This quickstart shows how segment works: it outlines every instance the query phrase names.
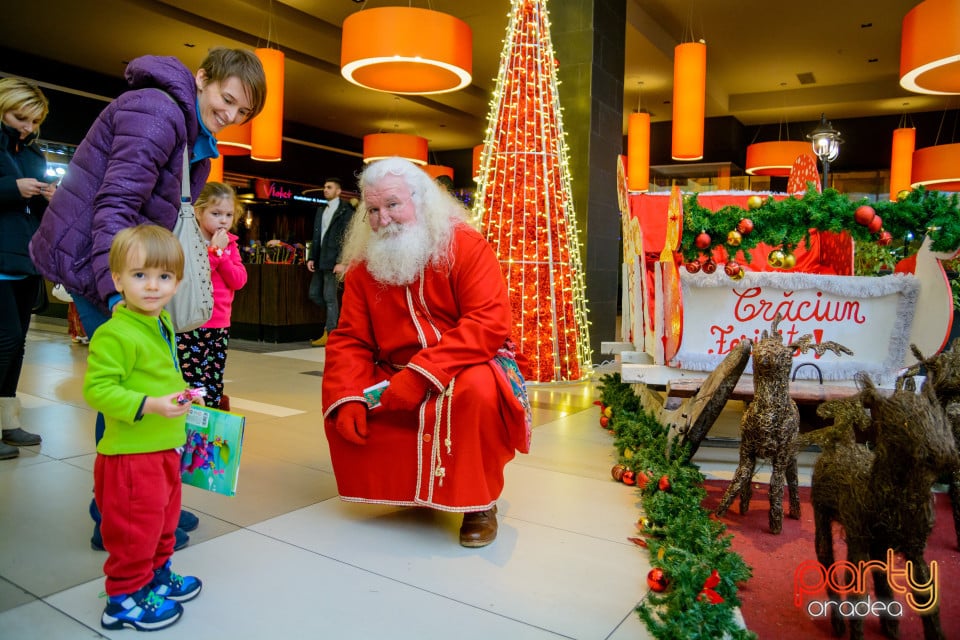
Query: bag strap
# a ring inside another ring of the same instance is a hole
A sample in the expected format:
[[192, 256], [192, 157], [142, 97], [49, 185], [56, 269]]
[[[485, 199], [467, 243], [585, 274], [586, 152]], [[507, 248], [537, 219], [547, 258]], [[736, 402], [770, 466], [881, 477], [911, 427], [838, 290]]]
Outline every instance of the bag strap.
[[183, 169], [181, 181], [181, 200], [180, 215], [183, 216], [185, 212], [185, 209], [189, 209], [189, 217], [193, 215], [193, 211], [192, 206], [187, 207], [183, 206], [192, 204], [192, 196], [190, 190], [190, 179], [189, 156], [186, 144], [183, 153]]

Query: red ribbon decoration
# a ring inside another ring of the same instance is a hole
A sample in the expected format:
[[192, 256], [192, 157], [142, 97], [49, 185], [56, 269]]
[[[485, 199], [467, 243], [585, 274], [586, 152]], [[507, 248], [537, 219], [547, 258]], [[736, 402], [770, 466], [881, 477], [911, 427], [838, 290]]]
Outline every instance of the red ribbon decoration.
[[697, 598], [701, 601], [705, 599], [714, 605], [724, 602], [724, 599], [713, 589], [720, 583], [720, 577], [718, 571], [714, 569], [704, 583], [703, 588]]

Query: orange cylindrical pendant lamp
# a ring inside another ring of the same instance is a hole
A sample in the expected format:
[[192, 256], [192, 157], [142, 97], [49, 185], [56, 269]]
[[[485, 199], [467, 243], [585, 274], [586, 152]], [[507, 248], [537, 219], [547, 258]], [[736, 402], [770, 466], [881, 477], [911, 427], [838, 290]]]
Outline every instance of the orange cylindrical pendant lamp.
[[646, 192], [649, 188], [650, 148], [650, 113], [631, 113], [628, 120], [627, 187], [629, 191]]
[[746, 150], [746, 159], [745, 172], [750, 175], [785, 177], [789, 176], [796, 158], [810, 152], [810, 144], [802, 141], [769, 141], [749, 145]]
[[431, 94], [455, 91], [468, 85], [472, 78], [472, 32], [465, 22], [447, 14], [426, 9], [396, 6], [361, 10], [343, 20], [341, 51], [341, 73], [348, 81], [366, 88], [397, 94]]
[[472, 174], [475, 182], [479, 182], [480, 178], [482, 155], [484, 144], [480, 144], [473, 147], [472, 158]]
[[931, 190], [946, 191], [960, 191], [960, 143], [953, 143], [917, 149], [913, 154], [911, 187], [922, 185]]
[[702, 159], [703, 155], [705, 105], [706, 45], [701, 42], [692, 42], [678, 45], [675, 49], [672, 136], [672, 159], [691, 161]]
[[440, 165], [425, 165], [423, 168], [430, 177], [435, 180], [441, 176], [446, 176], [452, 181], [454, 177], [454, 171], [452, 167]]
[[424, 138], [415, 135], [392, 133], [366, 134], [363, 139], [363, 162], [367, 163], [384, 158], [396, 156], [407, 159], [419, 165], [427, 166], [428, 148], [428, 141]]
[[222, 155], [210, 159], [210, 171], [208, 175], [207, 182], [223, 182], [224, 162], [224, 156]]
[[266, 48], [257, 48], [255, 53], [262, 63], [266, 77], [267, 95], [263, 110], [252, 120], [251, 137], [251, 158], [255, 160], [268, 161], [280, 161], [282, 156], [283, 101], [284, 87], [284, 53], [276, 49]]
[[894, 202], [898, 201], [898, 194], [903, 191], [911, 189], [913, 156], [915, 149], [916, 128], [911, 127], [896, 128], [893, 133], [890, 178], [890, 201]]
[[925, 0], [908, 12], [902, 22], [901, 40], [900, 85], [909, 91], [928, 94], [960, 94], [960, 3], [955, 0]]
[[218, 151], [223, 155], [249, 155], [251, 148], [251, 136], [252, 120], [241, 124], [229, 125], [219, 132], [217, 136], [217, 141]]

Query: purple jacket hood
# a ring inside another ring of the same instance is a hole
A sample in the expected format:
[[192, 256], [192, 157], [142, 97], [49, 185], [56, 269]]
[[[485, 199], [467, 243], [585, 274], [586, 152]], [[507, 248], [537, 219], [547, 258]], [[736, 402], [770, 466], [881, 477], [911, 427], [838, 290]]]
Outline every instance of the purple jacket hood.
[[[123, 228], [144, 224], [156, 224], [172, 230], [178, 218], [184, 148], [191, 151], [200, 131], [196, 108], [197, 92], [194, 76], [177, 58], [145, 56], [134, 60], [126, 68], [126, 78], [131, 88], [113, 101], [99, 115], [78, 147], [62, 183], [51, 201], [40, 226], [30, 245], [31, 258], [40, 272], [50, 281], [62, 283], [67, 289], [106, 309], [106, 301], [115, 291], [108, 265], [109, 248], [114, 235]], [[191, 198], [197, 197], [209, 173], [209, 160], [190, 165]]]

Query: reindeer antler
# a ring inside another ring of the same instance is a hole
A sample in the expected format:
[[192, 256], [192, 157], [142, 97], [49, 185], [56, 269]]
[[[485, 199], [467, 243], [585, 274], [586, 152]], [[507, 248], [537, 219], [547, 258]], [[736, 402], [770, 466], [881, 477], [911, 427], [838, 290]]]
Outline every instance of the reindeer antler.
[[802, 336], [796, 341], [786, 346], [791, 349], [799, 349], [803, 354], [810, 350], [815, 351], [818, 355], [822, 355], [828, 350], [834, 352], [838, 357], [842, 354], [853, 355], [853, 351], [838, 342], [832, 341], [817, 343], [812, 342], [813, 338], [811, 334], [807, 334]]

